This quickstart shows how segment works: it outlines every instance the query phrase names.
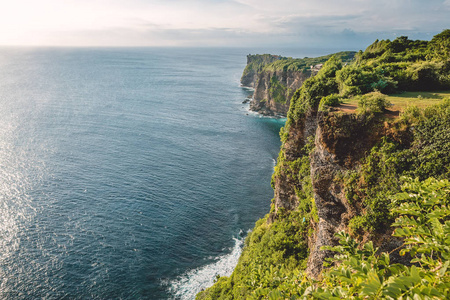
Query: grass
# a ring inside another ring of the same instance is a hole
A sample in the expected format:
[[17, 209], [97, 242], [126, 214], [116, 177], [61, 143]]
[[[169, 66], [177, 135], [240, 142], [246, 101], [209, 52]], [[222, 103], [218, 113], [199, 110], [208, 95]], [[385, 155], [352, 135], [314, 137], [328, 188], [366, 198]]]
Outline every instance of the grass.
[[[400, 94], [393, 94], [388, 96], [388, 100], [392, 105], [388, 109], [392, 111], [403, 111], [407, 107], [411, 105], [415, 105], [420, 108], [422, 108], [436, 104], [445, 98], [450, 97], [450, 91], [439, 91], [425, 92], [404, 92]], [[356, 108], [358, 104], [358, 100], [353, 98], [344, 100], [344, 105], [354, 106]]]
[[388, 99], [393, 105], [389, 110], [402, 111], [407, 107], [411, 105], [415, 105], [420, 108], [423, 108], [432, 105], [436, 104], [440, 101], [445, 98], [450, 97], [450, 91], [436, 91], [432, 92], [406, 92], [399, 94], [388, 95]]

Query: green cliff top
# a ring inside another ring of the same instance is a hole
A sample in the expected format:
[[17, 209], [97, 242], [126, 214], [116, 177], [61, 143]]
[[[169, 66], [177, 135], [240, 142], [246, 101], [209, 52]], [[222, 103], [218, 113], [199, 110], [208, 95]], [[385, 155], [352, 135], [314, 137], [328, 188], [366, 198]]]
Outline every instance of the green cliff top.
[[355, 56], [356, 52], [352, 51], [346, 51], [313, 58], [306, 57], [304, 58], [299, 58], [283, 57], [265, 66], [262, 70], [265, 71], [306, 71], [311, 70], [311, 66], [313, 68], [318, 65], [323, 64], [333, 56], [337, 57], [344, 62], [350, 62]]

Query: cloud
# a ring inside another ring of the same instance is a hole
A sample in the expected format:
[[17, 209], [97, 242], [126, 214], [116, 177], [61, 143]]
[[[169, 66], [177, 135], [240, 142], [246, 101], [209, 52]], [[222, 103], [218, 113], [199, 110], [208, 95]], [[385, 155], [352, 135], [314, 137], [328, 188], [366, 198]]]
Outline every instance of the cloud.
[[148, 0], [42, 0], [37, 2], [30, 0], [17, 0], [0, 3], [0, 44], [14, 43], [48, 45], [161, 46], [184, 46], [188, 45], [211, 46], [231, 45], [236, 46], [269, 45], [281, 44], [294, 46], [307, 44], [325, 48], [331, 42], [337, 45], [357, 47], [365, 47], [373, 38], [393, 38], [397, 35], [410, 35], [414, 38], [428, 38], [446, 28], [450, 28], [448, 13], [450, 9], [450, 0], [381, 0], [377, 1], [357, 0], [338, 1], [332, 0], [309, 1], [311, 0]]

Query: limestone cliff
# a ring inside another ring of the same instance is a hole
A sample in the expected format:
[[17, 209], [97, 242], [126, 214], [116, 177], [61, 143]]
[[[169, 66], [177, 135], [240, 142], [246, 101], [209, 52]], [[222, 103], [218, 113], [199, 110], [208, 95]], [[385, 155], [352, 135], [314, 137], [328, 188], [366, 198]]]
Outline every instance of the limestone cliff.
[[[247, 65], [241, 78], [241, 84], [255, 89], [250, 105], [250, 109], [264, 115], [273, 116], [286, 116], [289, 109], [291, 99], [295, 91], [300, 88], [305, 80], [314, 75], [320, 70], [322, 66], [332, 55], [310, 58], [297, 59], [275, 55], [263, 54], [265, 55], [247, 55]], [[341, 52], [336, 54], [341, 60], [348, 61], [354, 58], [355, 52]]]
[[[349, 222], [352, 218], [361, 214], [362, 208], [360, 204], [350, 202], [345, 192], [346, 184], [341, 177], [361, 168], [362, 163], [367, 157], [374, 145], [379, 144], [382, 139], [388, 137], [394, 139], [399, 137], [394, 137], [392, 127], [380, 118], [352, 113], [334, 112], [320, 112], [312, 110], [308, 112], [301, 118], [291, 123], [286, 134], [286, 140], [282, 147], [281, 155], [283, 158], [277, 168], [274, 178], [274, 208], [269, 218], [270, 223], [276, 220], [279, 213], [285, 214], [298, 209], [299, 205], [306, 200], [304, 196], [299, 193], [309, 183], [294, 174], [303, 172], [298, 167], [298, 161], [307, 154], [303, 149], [309, 138], [313, 139], [312, 150], [309, 154], [309, 163], [313, 202], [317, 215], [317, 219], [310, 218], [310, 226], [313, 230], [308, 237], [309, 255], [307, 265], [307, 273], [315, 277], [320, 274], [325, 258], [332, 256], [330, 252], [321, 250], [322, 246], [337, 245], [338, 241], [334, 233], [341, 231], [348, 231]], [[391, 237], [391, 229], [387, 228], [370, 237], [380, 249], [388, 252], [401, 245], [401, 240]], [[400, 256], [394, 254], [391, 259], [397, 262], [403, 261]], [[406, 128], [401, 134], [408, 135]]]
[[243, 72], [241, 79], [241, 84], [244, 86], [254, 88], [257, 81], [257, 77], [264, 67], [269, 64], [282, 58], [281, 56], [268, 54], [258, 55], [252, 55], [250, 53], [247, 57], [247, 64]]
[[300, 88], [304, 81], [317, 73], [317, 69], [296, 70], [298, 71], [272, 70], [268, 69], [261, 72], [258, 75], [252, 100], [250, 103], [250, 109], [258, 112], [264, 115], [286, 116], [289, 109], [291, 97], [297, 89]]

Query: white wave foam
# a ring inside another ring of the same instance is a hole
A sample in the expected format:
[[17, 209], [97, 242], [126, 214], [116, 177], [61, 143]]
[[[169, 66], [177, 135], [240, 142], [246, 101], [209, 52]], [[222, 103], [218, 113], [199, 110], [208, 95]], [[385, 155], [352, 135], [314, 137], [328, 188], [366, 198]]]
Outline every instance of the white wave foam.
[[174, 299], [188, 300], [195, 299], [196, 294], [200, 292], [201, 290], [212, 286], [217, 276], [230, 276], [236, 266], [242, 250], [244, 238], [234, 238], [235, 244], [231, 253], [217, 257], [215, 262], [196, 269], [190, 270], [169, 283], [169, 290]]

